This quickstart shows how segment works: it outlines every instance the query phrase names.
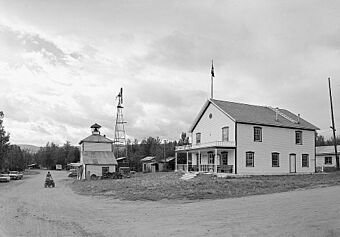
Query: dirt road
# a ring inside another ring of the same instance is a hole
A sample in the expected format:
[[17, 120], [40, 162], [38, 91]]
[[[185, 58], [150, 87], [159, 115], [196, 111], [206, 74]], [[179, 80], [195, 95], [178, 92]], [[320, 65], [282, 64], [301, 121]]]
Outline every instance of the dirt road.
[[56, 188], [43, 188], [43, 181], [46, 172], [36, 175], [27, 177], [23, 180], [13, 181], [7, 184], [0, 183], [0, 236], [132, 236], [340, 236], [340, 186], [324, 188], [242, 198], [185, 203], [181, 202], [139, 202], [122, 201], [78, 195], [72, 192], [67, 185], [71, 180], [66, 177], [66, 172], [56, 171], [51, 173], [56, 182]]

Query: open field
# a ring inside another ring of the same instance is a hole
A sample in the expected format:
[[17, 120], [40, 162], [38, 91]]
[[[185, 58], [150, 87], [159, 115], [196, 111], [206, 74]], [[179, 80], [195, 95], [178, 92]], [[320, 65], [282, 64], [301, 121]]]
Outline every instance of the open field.
[[201, 174], [190, 180], [180, 180], [182, 174], [171, 172], [158, 173], [136, 174], [136, 176], [128, 179], [117, 180], [74, 181], [71, 185], [72, 189], [80, 194], [104, 196], [122, 200], [150, 200], [155, 201], [164, 199], [175, 200], [221, 199], [247, 196], [290, 191], [300, 189], [340, 185], [340, 172], [325, 174], [292, 175], [278, 176], [258, 176], [240, 177], [218, 178], [212, 175]]

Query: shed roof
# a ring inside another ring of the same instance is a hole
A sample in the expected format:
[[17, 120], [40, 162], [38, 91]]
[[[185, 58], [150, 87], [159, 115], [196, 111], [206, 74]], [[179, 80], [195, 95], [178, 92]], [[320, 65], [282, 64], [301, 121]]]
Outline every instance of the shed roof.
[[125, 160], [127, 158], [125, 157], [120, 157], [115, 159], [118, 161]]
[[80, 141], [79, 144], [82, 144], [83, 142], [98, 143], [113, 143], [113, 141], [112, 140], [107, 138], [107, 137], [97, 134], [93, 134], [89, 136]]
[[142, 159], [141, 158], [141, 162], [149, 162], [154, 160], [156, 158], [153, 156], [148, 156], [146, 157]]
[[114, 155], [114, 152], [104, 151], [82, 151], [81, 156], [82, 154], [83, 163], [85, 164], [89, 164], [108, 165], [116, 165], [118, 164]]
[[[334, 146], [320, 146], [316, 147], [316, 155], [334, 155], [335, 153]], [[337, 151], [339, 155], [340, 153], [340, 147], [338, 144], [337, 146]]]
[[[318, 128], [305, 120], [301, 118], [299, 120], [298, 116], [285, 109], [278, 109], [278, 119], [276, 122], [276, 112], [271, 108], [267, 106], [263, 106], [246, 104], [234, 102], [218, 100], [213, 99], [209, 99], [205, 104], [200, 112], [196, 118], [189, 131], [192, 132], [196, 126], [207, 107], [211, 104], [215, 105], [219, 109], [227, 116], [236, 122], [241, 123], [254, 124], [263, 125], [292, 128], [299, 129], [318, 130]], [[299, 123], [293, 122], [292, 120], [299, 121]], [[282, 114], [286, 115], [285, 118]], [[288, 116], [291, 119], [287, 119]]]

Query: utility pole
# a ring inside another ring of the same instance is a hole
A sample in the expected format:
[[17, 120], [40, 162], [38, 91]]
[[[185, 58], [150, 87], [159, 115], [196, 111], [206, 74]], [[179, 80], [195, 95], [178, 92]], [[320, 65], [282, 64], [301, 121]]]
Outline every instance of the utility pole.
[[328, 78], [329, 90], [330, 100], [331, 112], [332, 126], [330, 127], [333, 131], [333, 140], [335, 153], [336, 161], [336, 165], [338, 171], [340, 169], [339, 166], [339, 157], [337, 151], [336, 133], [336, 131], [334, 119], [333, 106], [332, 101], [331, 86], [330, 82], [330, 78]]

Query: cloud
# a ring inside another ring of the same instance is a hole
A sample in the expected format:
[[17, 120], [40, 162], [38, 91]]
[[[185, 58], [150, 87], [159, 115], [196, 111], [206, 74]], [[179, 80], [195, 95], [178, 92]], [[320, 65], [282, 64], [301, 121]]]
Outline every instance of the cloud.
[[[34, 59], [35, 59], [34, 55], [39, 54], [52, 65], [56, 65], [60, 64], [65, 66], [70, 64], [73, 60], [78, 60], [82, 59], [82, 55], [78, 52], [72, 52], [68, 53], [64, 51], [53, 42], [46, 39], [40, 36], [39, 34], [22, 31], [15, 30], [10, 28], [6, 26], [0, 25], [0, 42], [5, 49], [6, 47], [7, 54], [14, 53], [22, 60], [19, 60], [29, 68], [38, 71], [42, 71], [42, 66], [35, 62]], [[30, 57], [26, 58], [22, 55], [25, 55]], [[18, 64], [14, 64], [14, 66], [18, 66]], [[33, 55], [31, 57], [28, 55]]]

